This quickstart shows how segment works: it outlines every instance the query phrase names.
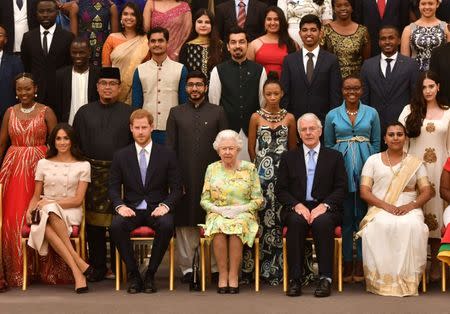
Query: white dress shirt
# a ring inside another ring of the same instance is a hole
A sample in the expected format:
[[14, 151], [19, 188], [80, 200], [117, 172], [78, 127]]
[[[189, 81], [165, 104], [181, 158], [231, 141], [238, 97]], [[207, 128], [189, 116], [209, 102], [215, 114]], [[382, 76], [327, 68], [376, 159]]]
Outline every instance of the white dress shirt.
[[308, 51], [307, 49], [303, 48], [302, 47], [303, 63], [306, 74], [307, 70], [307, 63], [309, 59], [310, 58], [306, 55], [311, 52], [314, 56], [312, 57], [314, 68], [316, 67], [317, 60], [320, 48], [320, 46], [318, 46], [312, 51]]
[[[56, 22], [53, 26], [48, 29], [47, 30], [49, 32], [47, 35], [47, 43], [48, 53], [50, 50], [53, 37], [56, 27]], [[46, 31], [46, 29], [41, 25], [40, 28], [41, 42], [41, 46], [43, 50], [43, 45], [44, 31]]]
[[[386, 77], [387, 60], [386, 62], [386, 60], [388, 57], [381, 53], [380, 64], [381, 70], [384, 77]], [[391, 72], [392, 72], [398, 56], [398, 52], [395, 53], [395, 54], [390, 57], [389, 58], [393, 60], [390, 62], [391, 68]]]
[[3, 54], [3, 50], [0, 50], [0, 67], [1, 65]]
[[71, 104], [68, 124], [72, 125], [75, 115], [79, 108], [84, 105], [88, 103], [88, 89], [89, 73], [89, 69], [82, 73], [75, 72], [72, 68], [72, 78], [71, 91], [72, 89], [71, 98]]
[[[14, 25], [14, 39], [13, 52], [21, 52], [21, 45], [22, 39], [24, 34], [29, 31], [28, 23], [27, 8], [27, 0], [23, 0], [23, 5], [21, 9], [19, 9], [15, 0], [8, 0], [13, 2]], [[3, 1], [9, 1], [7, 0], [0, 0]]]

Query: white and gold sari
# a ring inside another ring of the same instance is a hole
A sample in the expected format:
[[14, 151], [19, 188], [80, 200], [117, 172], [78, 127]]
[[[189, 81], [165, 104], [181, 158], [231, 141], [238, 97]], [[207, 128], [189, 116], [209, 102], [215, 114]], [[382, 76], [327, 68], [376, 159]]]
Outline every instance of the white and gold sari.
[[[402, 216], [396, 216], [382, 209], [372, 206], [361, 222], [358, 234], [362, 239], [363, 260], [367, 291], [380, 295], [391, 296], [402, 296], [417, 295], [422, 272], [426, 266], [427, 252], [428, 228], [424, 222], [424, 215], [420, 208], [414, 209]], [[417, 196], [416, 187], [429, 185], [426, 170], [421, 160], [409, 155], [400, 163], [391, 168], [383, 164], [380, 153], [370, 156], [362, 170], [361, 185], [370, 187], [376, 197], [396, 206], [405, 205], [415, 200]]]

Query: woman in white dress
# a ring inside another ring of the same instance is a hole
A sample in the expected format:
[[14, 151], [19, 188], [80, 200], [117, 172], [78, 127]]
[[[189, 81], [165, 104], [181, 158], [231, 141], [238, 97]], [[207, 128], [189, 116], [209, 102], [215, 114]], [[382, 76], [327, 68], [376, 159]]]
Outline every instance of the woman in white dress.
[[32, 224], [32, 213], [38, 210], [40, 221], [31, 225], [31, 228], [28, 245], [38, 251], [41, 256], [48, 255], [48, 244], [65, 261], [72, 271], [75, 281], [75, 292], [80, 293], [88, 292], [85, 276], [93, 270], [74, 250], [69, 237], [72, 232], [72, 226], [80, 226], [82, 219], [82, 205], [87, 187], [90, 180], [90, 163], [82, 160], [82, 156], [74, 140], [75, 136], [72, 128], [67, 123], [60, 123], [53, 130], [49, 137], [49, 147], [46, 158], [38, 161], [35, 177], [35, 190], [27, 211], [27, 223]]
[[429, 276], [430, 281], [437, 281], [440, 276], [440, 268], [437, 258], [437, 254], [439, 249], [441, 236], [441, 229], [443, 225], [443, 213], [445, 206], [444, 202], [439, 194], [441, 172], [450, 152], [450, 134], [449, 130], [450, 116], [450, 111], [439, 90], [440, 86], [438, 76], [434, 73], [429, 71], [422, 74], [417, 83], [415, 93], [410, 105], [406, 106], [400, 115], [399, 120], [405, 125], [409, 141], [405, 146], [406, 152], [423, 160], [427, 170], [428, 177], [435, 192], [433, 197], [424, 207], [425, 223], [429, 226], [430, 236], [429, 240], [431, 255], [431, 264]]
[[406, 138], [406, 131], [403, 125], [397, 121], [387, 127], [384, 139], [388, 147], [386, 151], [370, 156], [363, 167], [361, 179], [360, 192], [361, 197], [370, 206], [366, 216], [361, 220], [359, 235], [362, 239], [362, 247], [364, 270], [367, 291], [380, 295], [391, 296], [401, 296], [418, 295], [418, 286], [420, 282], [421, 274], [426, 267], [428, 228], [424, 222], [424, 217], [421, 207], [431, 198], [432, 192], [423, 162], [414, 156], [404, 153], [403, 148]]
[[278, 0], [277, 6], [281, 8], [285, 14], [288, 24], [288, 30], [290, 37], [296, 41], [300, 46], [303, 46], [299, 33], [299, 24], [302, 17], [308, 14], [313, 14], [319, 17], [323, 25], [330, 23], [333, 19], [332, 2], [331, 0]]

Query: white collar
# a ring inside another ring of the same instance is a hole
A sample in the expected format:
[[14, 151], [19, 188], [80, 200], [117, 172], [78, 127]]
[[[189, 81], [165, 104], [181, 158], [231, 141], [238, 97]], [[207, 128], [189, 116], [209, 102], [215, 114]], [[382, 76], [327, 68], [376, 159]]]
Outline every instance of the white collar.
[[151, 153], [152, 145], [153, 142], [151, 140], [149, 144], [148, 144], [144, 147], [142, 147], [135, 142], [135, 145], [138, 156], [142, 150], [145, 150], [147, 154], [148, 152], [149, 154]]
[[40, 33], [43, 34], [45, 30], [46, 31], [47, 30], [51, 36], [52, 35], [53, 35], [55, 31], [56, 27], [56, 23], [48, 29], [45, 29], [41, 24], [40, 27]]
[[[161, 67], [162, 66], [170, 60], [169, 56], [167, 56], [163, 62], [161, 63]], [[159, 66], [156, 61], [152, 58], [153, 59], [148, 60], [156, 66]]]
[[320, 149], [321, 145], [320, 142], [312, 149], [311, 149], [304, 144], [301, 145], [303, 145], [304, 155], [306, 158], [310, 150], [314, 150], [316, 152], [317, 156], [318, 156]]
[[0, 50], [0, 62], [3, 56], [3, 50]]
[[236, 6], [238, 7], [240, 2], [242, 1], [243, 3], [244, 1], [245, 7], [248, 7], [249, 0], [235, 0], [235, 6]]
[[388, 57], [382, 53], [381, 54], [381, 59], [385, 61], [386, 61], [387, 58], [389, 58], [393, 60], [395, 62], [398, 56], [398, 50], [395, 54], [389, 57]]
[[319, 53], [320, 47], [320, 45], [318, 45], [314, 50], [310, 51], [305, 48], [302, 48], [302, 52], [303, 58], [307, 57], [307, 53], [311, 52], [312, 53], [315, 55], [313, 56], [317, 58]]

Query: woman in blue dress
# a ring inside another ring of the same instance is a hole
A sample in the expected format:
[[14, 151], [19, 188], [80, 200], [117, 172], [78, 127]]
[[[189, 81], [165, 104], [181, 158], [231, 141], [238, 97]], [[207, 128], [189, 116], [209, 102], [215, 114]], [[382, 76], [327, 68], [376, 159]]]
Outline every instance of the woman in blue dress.
[[355, 76], [349, 76], [343, 80], [342, 90], [344, 101], [342, 105], [330, 111], [325, 118], [324, 136], [325, 146], [339, 151], [343, 154], [348, 177], [349, 196], [344, 203], [344, 213], [342, 229], [344, 269], [343, 282], [363, 282], [364, 276], [362, 258], [361, 240], [356, 241], [356, 258], [355, 265], [353, 265], [353, 234], [359, 230], [359, 223], [366, 213], [368, 207], [361, 199], [359, 193], [359, 185], [362, 168], [368, 157], [380, 151], [380, 123], [377, 111], [373, 108], [360, 103], [360, 98], [362, 94], [362, 80]]

